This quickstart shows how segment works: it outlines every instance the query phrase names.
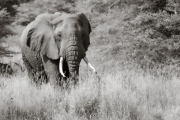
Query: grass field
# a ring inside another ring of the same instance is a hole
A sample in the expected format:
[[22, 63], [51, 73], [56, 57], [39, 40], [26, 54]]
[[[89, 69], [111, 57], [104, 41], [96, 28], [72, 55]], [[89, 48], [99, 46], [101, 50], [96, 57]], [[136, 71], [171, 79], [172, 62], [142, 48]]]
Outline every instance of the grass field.
[[97, 77], [95, 75], [89, 74], [89, 76], [85, 78], [81, 78], [79, 85], [69, 90], [54, 89], [48, 84], [42, 85], [41, 87], [37, 87], [30, 83], [26, 75], [19, 75], [8, 78], [6, 77], [1, 77], [2, 79], [0, 82], [0, 93], [1, 97], [0, 102], [0, 116], [1, 120], [26, 120], [24, 119], [33, 120], [84, 120], [88, 119], [97, 120], [114, 120], [118, 119], [125, 120], [176, 120], [180, 119], [179, 111], [180, 97], [179, 90], [180, 82], [178, 77], [174, 76], [173, 78], [169, 79], [163, 76], [158, 77], [154, 77], [151, 75], [142, 71], [126, 70], [128, 71], [120, 71], [113, 73], [107, 74], [105, 73]]

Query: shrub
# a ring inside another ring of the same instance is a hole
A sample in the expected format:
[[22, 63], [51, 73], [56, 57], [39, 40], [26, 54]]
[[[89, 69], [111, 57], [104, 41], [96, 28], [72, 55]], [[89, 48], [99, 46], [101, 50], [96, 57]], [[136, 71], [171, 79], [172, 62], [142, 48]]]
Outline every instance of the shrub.
[[24, 3], [19, 6], [16, 6], [16, 8], [18, 12], [16, 16], [15, 23], [15, 24], [19, 24], [24, 26], [26, 25], [33, 20], [34, 20], [35, 17], [40, 14], [45, 13], [53, 13], [58, 11], [60, 12], [64, 11], [65, 12], [73, 12], [74, 10], [72, 6], [75, 3], [68, 2], [64, 0], [58, 1], [60, 0], [56, 0], [50, 1], [52, 0], [46, 0], [42, 2], [41, 0], [35, 0], [33, 1], [28, 3]]
[[0, 38], [1, 38], [6, 35], [10, 33], [12, 32], [10, 30], [6, 28], [6, 25], [10, 23], [12, 20], [11, 20], [8, 12], [7, 12], [5, 8], [1, 10], [0, 11], [0, 29], [1, 27], [0, 32]]

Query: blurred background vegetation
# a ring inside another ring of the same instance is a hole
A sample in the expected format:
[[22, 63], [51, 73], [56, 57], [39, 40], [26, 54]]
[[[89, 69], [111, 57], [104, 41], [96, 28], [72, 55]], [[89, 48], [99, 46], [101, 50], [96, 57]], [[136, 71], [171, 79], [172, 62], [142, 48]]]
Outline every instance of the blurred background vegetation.
[[[30, 120], [34, 119], [47, 120], [57, 120], [62, 119], [67, 120], [85, 120], [89, 119], [96, 120], [114, 120], [118, 119], [127, 120], [180, 120], [180, 72], [179, 66], [180, 60], [180, 1], [176, 0], [87, 0], [0, 0], [0, 60], [6, 56], [10, 56], [14, 53], [20, 52], [20, 37], [23, 30], [27, 24], [34, 20], [36, 16], [42, 13], [66, 12], [69, 13], [83, 12], [88, 18], [92, 27], [91, 40], [91, 44], [87, 53], [87, 57], [95, 67], [98, 73], [98, 77], [91, 75], [85, 66], [81, 61], [83, 67], [80, 67], [80, 84], [76, 89], [73, 89], [69, 92], [58, 90], [55, 91], [49, 84], [38, 87], [31, 85], [28, 81], [27, 74], [21, 73], [11, 77], [4, 77], [0, 75], [0, 112], [0, 119], [5, 120], [11, 120], [15, 119], [20, 120]], [[13, 59], [8, 57], [3, 62]], [[20, 59], [15, 59], [17, 64]], [[83, 75], [81, 72], [87, 73]], [[99, 81], [100, 85], [96, 82]]]
[[[180, 2], [177, 0], [99, 0], [97, 1], [89, 0], [19, 0], [0, 0], [0, 56], [7, 55], [13, 48], [13, 52], [20, 52], [19, 45], [19, 41], [21, 33], [25, 26], [33, 20], [38, 15], [45, 12], [52, 13], [59, 11], [60, 12], [65, 12], [70, 13], [81, 12], [85, 13], [89, 20], [92, 26], [93, 31], [91, 35], [91, 45], [88, 52], [91, 60], [101, 69], [106, 69], [102, 66], [109, 67], [118, 67], [118, 69], [124, 69], [124, 67], [131, 67], [132, 64], [141, 68], [148, 70], [156, 68], [168, 68], [169, 65], [177, 70], [179, 66], [180, 54], [179, 55], [180, 48], [180, 44], [179, 40], [180, 36], [180, 19], [179, 15], [180, 9]], [[99, 66], [99, 62], [103, 65]], [[3, 45], [6, 43], [8, 45]]]

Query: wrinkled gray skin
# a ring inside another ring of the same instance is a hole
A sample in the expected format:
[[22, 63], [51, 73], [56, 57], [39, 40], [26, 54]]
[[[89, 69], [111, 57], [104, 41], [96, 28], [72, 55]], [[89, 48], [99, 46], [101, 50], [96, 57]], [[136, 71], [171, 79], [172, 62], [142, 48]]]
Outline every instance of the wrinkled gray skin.
[[[22, 34], [21, 39], [22, 56], [23, 60], [28, 72], [29, 77], [33, 79], [34, 81], [38, 82], [42, 80], [46, 82], [50, 81], [54, 85], [60, 84], [62, 80], [65, 80], [70, 77], [72, 81], [76, 82], [78, 77], [79, 71], [79, 65], [82, 58], [86, 56], [86, 52], [90, 44], [89, 35], [91, 31], [91, 27], [87, 18], [83, 13], [77, 14], [56, 13], [54, 14], [41, 14], [25, 28]], [[64, 60], [63, 65], [63, 71], [67, 78], [63, 78], [59, 70], [59, 65], [60, 57], [63, 57]]]

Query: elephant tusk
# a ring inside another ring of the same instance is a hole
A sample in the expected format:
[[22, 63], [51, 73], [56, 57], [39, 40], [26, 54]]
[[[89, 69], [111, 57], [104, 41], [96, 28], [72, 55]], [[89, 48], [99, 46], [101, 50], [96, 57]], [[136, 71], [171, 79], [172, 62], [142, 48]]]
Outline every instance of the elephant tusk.
[[59, 68], [59, 70], [62, 76], [65, 77], [66, 77], [64, 73], [63, 72], [63, 57], [60, 57]]
[[93, 71], [94, 72], [96, 72], [95, 68], [91, 65], [86, 57], [83, 58], [83, 59], [86, 63]]

